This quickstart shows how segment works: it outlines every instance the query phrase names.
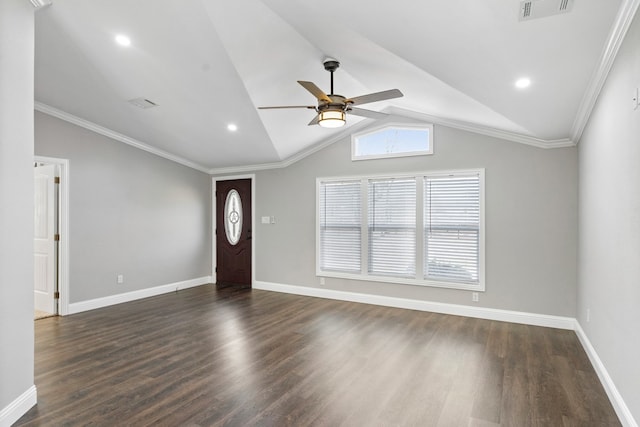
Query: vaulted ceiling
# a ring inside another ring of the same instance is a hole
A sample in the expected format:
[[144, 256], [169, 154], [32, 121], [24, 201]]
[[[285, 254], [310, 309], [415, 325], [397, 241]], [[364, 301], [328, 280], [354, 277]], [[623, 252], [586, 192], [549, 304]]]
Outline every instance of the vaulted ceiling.
[[[314, 105], [314, 98], [295, 81], [308, 79], [329, 93], [329, 75], [321, 65], [326, 56], [338, 59], [342, 65], [335, 74], [335, 92], [350, 97], [398, 87], [405, 97], [366, 105], [369, 109], [451, 125], [542, 147], [569, 146], [578, 140], [620, 33], [621, 22], [629, 19], [628, 0], [569, 0], [569, 12], [519, 21], [520, 0], [351, 0], [342, 2], [273, 0], [53, 0], [53, 4], [36, 12], [36, 109], [83, 125], [202, 170], [214, 170], [280, 163], [339, 135], [348, 134], [353, 125], [367, 119], [349, 115], [345, 128], [329, 129], [306, 125], [316, 114], [307, 109], [257, 110], [260, 105]], [[556, 0], [533, 0], [532, 13], [563, 2]], [[158, 106], [142, 110], [127, 101], [138, 98], [148, 99]], [[128, 35], [132, 45], [125, 47], [113, 42], [117, 34]], [[522, 90], [514, 86], [515, 80], [528, 76], [532, 85]], [[239, 127], [234, 133], [226, 128], [231, 122]]]

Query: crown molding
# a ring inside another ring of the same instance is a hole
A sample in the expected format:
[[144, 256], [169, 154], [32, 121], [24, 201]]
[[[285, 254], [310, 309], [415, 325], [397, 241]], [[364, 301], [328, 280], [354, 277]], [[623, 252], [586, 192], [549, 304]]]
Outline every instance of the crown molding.
[[484, 126], [475, 123], [462, 121], [440, 117], [403, 109], [392, 107], [388, 111], [397, 116], [415, 119], [424, 122], [448, 127], [505, 140], [545, 149], [571, 147], [576, 145], [574, 141], [568, 138], [549, 140]]
[[34, 109], [45, 114], [49, 115], [115, 140], [166, 159], [205, 173], [209, 173], [209, 169], [204, 166], [165, 151], [151, 146], [140, 141], [91, 122], [43, 103], [36, 101], [34, 104]]
[[[399, 119], [409, 119], [415, 123], [426, 123], [449, 127], [474, 133], [545, 149], [551, 149], [569, 147], [573, 147], [577, 144], [569, 138], [551, 140], [547, 140], [478, 125], [474, 123], [452, 120], [395, 107], [391, 107], [381, 110], [391, 115], [386, 119], [377, 121], [377, 125], [381, 126], [392, 122], [397, 123]], [[313, 154], [338, 141], [371, 125], [372, 120], [363, 120], [356, 125], [350, 126], [332, 137], [318, 144], [312, 146], [278, 162], [233, 167], [217, 168], [212, 168], [208, 172], [213, 175], [285, 168]]]
[[577, 143], [580, 139], [583, 133], [601, 91], [606, 81], [615, 59], [640, 4], [640, 0], [623, 0], [610, 33], [609, 37], [601, 56], [598, 67], [595, 69], [580, 105], [571, 130], [571, 139]]
[[[36, 110], [137, 148], [183, 165], [211, 175], [216, 175], [285, 168], [333, 144], [342, 139], [371, 125], [372, 121], [367, 119], [346, 128], [327, 139], [278, 162], [217, 168], [209, 168], [178, 156], [156, 148], [137, 140], [40, 102], [35, 101], [34, 106]], [[386, 122], [401, 119], [409, 119], [413, 121], [438, 125], [466, 131], [544, 149], [572, 147], [577, 144], [570, 138], [548, 140], [483, 126], [473, 123], [449, 119], [394, 107], [384, 108], [383, 112], [389, 113], [389, 118], [383, 121]]]

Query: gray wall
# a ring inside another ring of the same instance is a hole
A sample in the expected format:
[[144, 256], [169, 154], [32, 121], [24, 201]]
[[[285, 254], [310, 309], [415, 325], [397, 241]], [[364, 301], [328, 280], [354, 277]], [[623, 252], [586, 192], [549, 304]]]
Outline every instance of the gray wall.
[[34, 385], [33, 280], [33, 86], [34, 40], [33, 6], [26, 0], [1, 0], [0, 5], [0, 237], [0, 329], [0, 412]]
[[[486, 168], [486, 292], [481, 294], [479, 303], [471, 303], [471, 292], [447, 289], [327, 278], [324, 288], [422, 300], [471, 305], [553, 315], [574, 316], [576, 301], [577, 239], [577, 150], [573, 148], [546, 150], [444, 127], [435, 126], [435, 154], [430, 156], [351, 162], [350, 139], [346, 138], [284, 169], [256, 172], [256, 280], [299, 286], [319, 287], [319, 280], [315, 275], [315, 179], [319, 177], [430, 171], [450, 169]], [[260, 224], [260, 216], [276, 216], [276, 225]]]
[[[640, 85], [640, 19], [637, 15], [620, 50], [579, 145], [579, 211], [580, 223], [578, 309], [577, 318], [636, 420], [640, 421], [640, 365], [637, 358], [640, 353], [640, 253], [640, 109], [632, 110], [632, 90]], [[590, 322], [587, 321], [587, 310], [590, 310]]]
[[[35, 113], [35, 155], [70, 159], [70, 237], [70, 303], [78, 302], [211, 275], [211, 178], [206, 174], [124, 144], [42, 113]], [[124, 274], [124, 284], [117, 284], [117, 274]]]

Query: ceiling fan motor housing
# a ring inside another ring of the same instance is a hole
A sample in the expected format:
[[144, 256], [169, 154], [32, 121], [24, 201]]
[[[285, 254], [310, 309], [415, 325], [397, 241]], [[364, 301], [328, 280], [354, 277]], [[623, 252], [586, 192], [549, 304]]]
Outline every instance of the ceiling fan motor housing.
[[338, 69], [340, 65], [339, 61], [332, 59], [328, 58], [323, 62], [325, 70], [330, 71], [328, 72], [333, 72]]
[[331, 100], [331, 102], [327, 102], [323, 100], [319, 100], [317, 111], [319, 112], [327, 110], [338, 110], [342, 111], [346, 110], [347, 104], [346, 99], [347, 98], [341, 95], [331, 94], [327, 95]]

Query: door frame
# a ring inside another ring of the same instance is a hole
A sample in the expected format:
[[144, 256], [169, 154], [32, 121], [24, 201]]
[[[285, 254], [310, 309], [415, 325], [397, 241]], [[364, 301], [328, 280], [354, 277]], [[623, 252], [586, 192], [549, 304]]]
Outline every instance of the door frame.
[[60, 177], [60, 183], [58, 189], [58, 233], [60, 237], [58, 244], [58, 258], [57, 275], [58, 291], [60, 295], [58, 302], [58, 314], [63, 316], [69, 314], [69, 208], [69, 190], [70, 186], [69, 175], [69, 160], [65, 159], [40, 156], [34, 156], [35, 162], [58, 165]]
[[255, 242], [256, 230], [255, 223], [256, 219], [255, 214], [255, 180], [255, 174], [244, 174], [240, 175], [216, 176], [212, 177], [212, 189], [211, 193], [212, 199], [212, 213], [211, 234], [210, 234], [212, 241], [212, 281], [215, 285], [217, 281], [216, 266], [217, 268], [217, 247], [215, 235], [217, 220], [217, 211], [216, 194], [215, 194], [218, 181], [225, 181], [241, 179], [250, 179], [251, 183], [251, 228], [252, 232], [251, 247], [251, 286], [253, 289], [255, 282]]

